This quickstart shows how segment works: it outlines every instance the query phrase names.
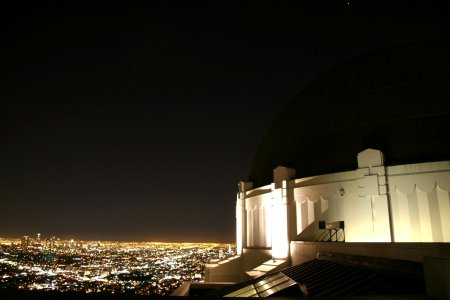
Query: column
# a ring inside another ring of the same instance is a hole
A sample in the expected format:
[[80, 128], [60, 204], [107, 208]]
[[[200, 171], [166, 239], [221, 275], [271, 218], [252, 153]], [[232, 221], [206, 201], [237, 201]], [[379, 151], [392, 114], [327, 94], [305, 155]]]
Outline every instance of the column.
[[241, 181], [238, 185], [238, 189], [236, 205], [236, 247], [237, 255], [242, 255], [244, 245], [246, 244], [246, 228], [247, 230], [246, 221], [245, 201], [246, 195], [246, 191], [251, 189], [253, 185], [252, 182], [247, 182]]
[[274, 169], [274, 182], [272, 185], [272, 255], [274, 259], [285, 259], [289, 257], [289, 240], [288, 207], [293, 200], [292, 188], [290, 179], [295, 178], [295, 169], [280, 166]]

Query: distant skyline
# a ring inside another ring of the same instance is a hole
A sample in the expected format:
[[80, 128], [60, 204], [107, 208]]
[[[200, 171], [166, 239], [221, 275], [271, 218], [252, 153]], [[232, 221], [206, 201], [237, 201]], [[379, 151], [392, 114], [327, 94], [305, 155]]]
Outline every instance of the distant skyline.
[[442, 4], [435, 0], [422, 3], [367, 1], [361, 4], [350, 1], [319, 2], [314, 4], [303, 2], [290, 6], [274, 2], [255, 2], [251, 5], [212, 1], [205, 6], [185, 1], [102, 7], [44, 7], [42, 3], [20, 8], [17, 4], [2, 5], [0, 20], [2, 26], [0, 96], [0, 203], [1, 207], [0, 238], [37, 234], [84, 240], [158, 241], [169, 242], [233, 242], [235, 238], [235, 207], [237, 182], [247, 179], [255, 153], [266, 131], [286, 104], [304, 87], [318, 76], [342, 62], [367, 51], [414, 42], [450, 40], [450, 24]]

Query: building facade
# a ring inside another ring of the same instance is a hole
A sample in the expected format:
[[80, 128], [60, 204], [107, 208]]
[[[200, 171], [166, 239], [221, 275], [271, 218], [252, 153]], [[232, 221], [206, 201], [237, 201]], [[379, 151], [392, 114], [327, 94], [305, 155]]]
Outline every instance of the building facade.
[[[236, 204], [236, 232], [237, 256], [226, 261], [206, 266], [205, 280], [211, 282], [237, 282], [257, 277], [314, 259], [321, 253], [331, 253], [381, 259], [391, 259], [420, 263], [426, 269], [448, 274], [450, 263], [444, 257], [450, 257], [450, 129], [450, 42], [417, 44], [375, 51], [350, 60], [324, 74], [311, 83], [290, 102], [268, 130], [255, 157], [248, 180], [239, 182]], [[437, 282], [433, 276], [426, 275], [428, 283], [442, 282], [439, 288], [445, 287], [449, 279], [442, 274]]]
[[238, 253], [242, 254], [244, 248], [253, 248], [270, 249], [274, 258], [289, 258], [290, 241], [316, 241], [320, 236], [319, 221], [331, 222], [344, 221], [345, 242], [450, 242], [450, 161], [444, 161], [393, 166], [385, 167], [383, 154], [380, 150], [368, 149], [355, 156], [358, 166], [356, 170], [302, 178], [295, 178], [295, 170], [281, 166], [274, 169], [274, 183], [253, 189], [251, 182], [240, 182], [236, 206], [237, 242]]

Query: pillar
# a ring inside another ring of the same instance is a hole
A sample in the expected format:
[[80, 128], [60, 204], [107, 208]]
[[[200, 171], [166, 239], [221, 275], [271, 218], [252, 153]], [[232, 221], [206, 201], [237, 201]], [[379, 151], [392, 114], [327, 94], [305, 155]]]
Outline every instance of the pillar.
[[252, 182], [247, 182], [241, 181], [238, 185], [238, 189], [236, 205], [236, 247], [237, 255], [242, 255], [244, 245], [246, 244], [246, 218], [245, 205], [246, 191], [250, 190], [253, 186]]
[[295, 178], [295, 169], [280, 166], [274, 169], [274, 181], [272, 185], [272, 255], [274, 259], [285, 259], [289, 257], [289, 228], [288, 207], [293, 201], [293, 196], [291, 183], [290, 179]]

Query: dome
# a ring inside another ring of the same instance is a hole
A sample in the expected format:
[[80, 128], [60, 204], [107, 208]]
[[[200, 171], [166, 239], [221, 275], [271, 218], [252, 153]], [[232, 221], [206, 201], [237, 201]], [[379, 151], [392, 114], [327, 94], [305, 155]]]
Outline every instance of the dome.
[[254, 160], [249, 178], [257, 186], [268, 184], [273, 181], [273, 169], [280, 165], [296, 168], [296, 178], [357, 169], [356, 155], [367, 148], [380, 149], [385, 155], [385, 165], [392, 165], [450, 159], [450, 42], [417, 44], [374, 51], [351, 60], [324, 74], [309, 85], [288, 104], [266, 133]]

